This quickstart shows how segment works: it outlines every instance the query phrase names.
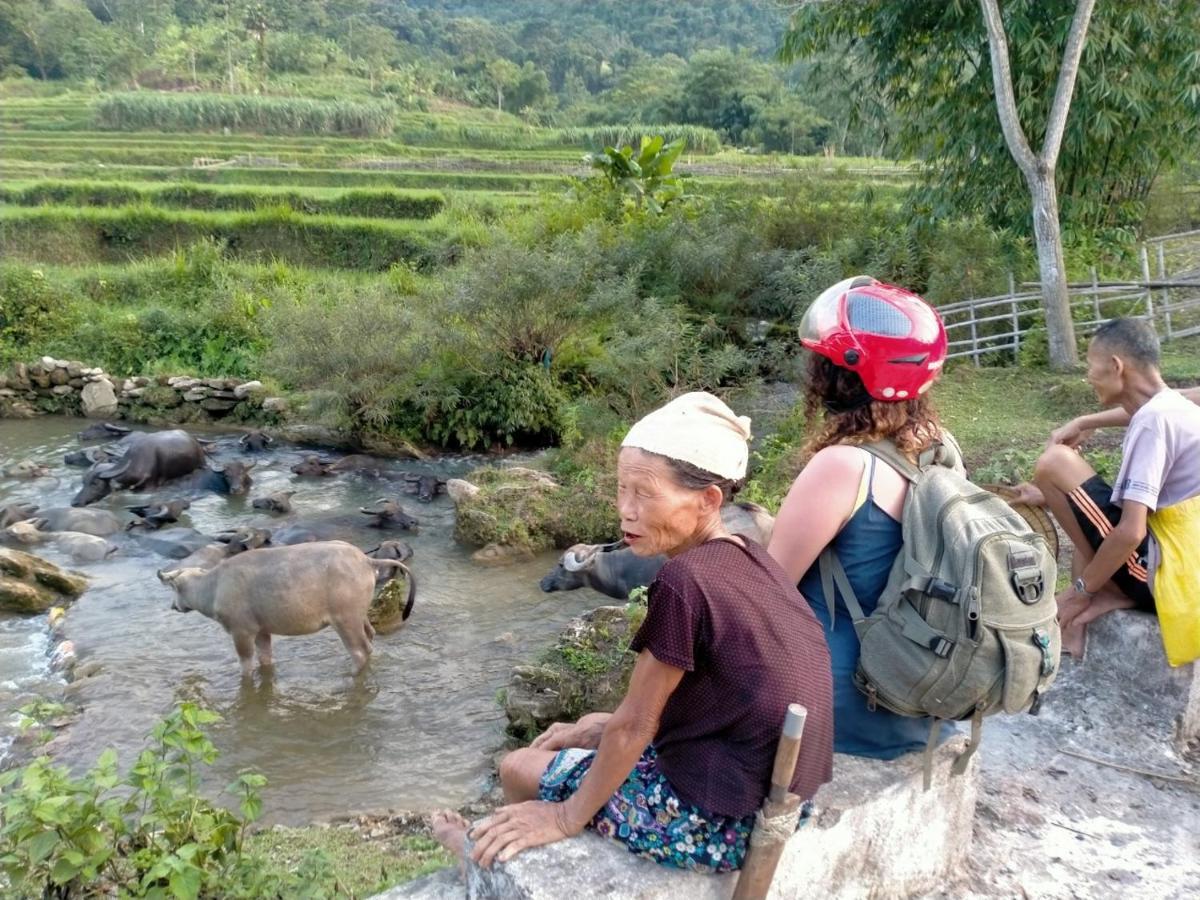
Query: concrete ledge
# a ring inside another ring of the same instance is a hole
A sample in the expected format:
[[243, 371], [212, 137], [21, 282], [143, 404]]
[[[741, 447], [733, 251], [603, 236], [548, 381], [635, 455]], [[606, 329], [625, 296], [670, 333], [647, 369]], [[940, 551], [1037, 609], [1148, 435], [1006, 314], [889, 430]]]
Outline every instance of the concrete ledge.
[[[933, 787], [923, 791], [920, 753], [887, 763], [838, 755], [835, 759], [835, 780], [818, 794], [819, 813], [788, 842], [770, 897], [897, 898], [944, 888], [963, 872], [971, 840], [977, 788], [974, 762], [963, 777], [950, 776], [950, 765], [966, 744], [964, 736], [949, 739], [935, 754]], [[465, 887], [459, 884], [459, 895], [476, 900], [596, 900], [614, 898], [625, 900], [726, 900], [733, 891], [737, 875], [710, 876], [670, 869], [634, 856], [617, 843], [588, 832], [577, 838], [523, 853], [509, 863], [487, 871], [469, 865]], [[446, 897], [446, 881], [404, 885], [380, 896], [395, 900], [402, 897]]]

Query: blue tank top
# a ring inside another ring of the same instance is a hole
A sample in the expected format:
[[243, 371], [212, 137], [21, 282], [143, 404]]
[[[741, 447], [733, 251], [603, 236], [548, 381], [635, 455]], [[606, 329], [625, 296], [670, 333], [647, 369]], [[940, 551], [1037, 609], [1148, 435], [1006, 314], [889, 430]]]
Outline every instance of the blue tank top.
[[[859, 657], [859, 643], [850, 614], [841, 595], [835, 591], [835, 616], [831, 627], [829, 610], [822, 586], [818, 563], [814, 563], [801, 579], [798, 586], [821, 624], [829, 646], [833, 671], [835, 752], [887, 760], [924, 747], [928, 740], [931, 719], [900, 716], [880, 708], [869, 710], [864, 695], [854, 686], [853, 679]], [[866, 616], [874, 611], [903, 542], [901, 524], [875, 503], [873, 493], [876, 457], [871, 454], [866, 498], [831, 542]]]

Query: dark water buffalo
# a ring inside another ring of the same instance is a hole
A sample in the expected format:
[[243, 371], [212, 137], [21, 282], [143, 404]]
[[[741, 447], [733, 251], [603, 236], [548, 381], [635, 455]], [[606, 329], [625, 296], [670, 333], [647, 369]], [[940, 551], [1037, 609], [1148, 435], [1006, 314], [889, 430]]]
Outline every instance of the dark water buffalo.
[[292, 511], [291, 498], [296, 492], [292, 491], [279, 491], [253, 499], [251, 504], [253, 508], [268, 511], [274, 513], [286, 514]]
[[334, 473], [353, 473], [378, 477], [384, 474], [387, 468], [387, 463], [377, 458], [363, 454], [351, 454], [337, 460], [328, 466], [329, 472]]
[[125, 507], [139, 519], [129, 525], [130, 528], [137, 526], [153, 529], [161, 528], [163, 525], [176, 523], [182, 513], [190, 507], [191, 503], [186, 499], [176, 499], [163, 503]]
[[405, 489], [407, 493], [416, 495], [419, 502], [429, 503], [440, 493], [444, 493], [446, 489], [447, 479], [432, 474], [404, 473]]
[[271, 531], [271, 545], [286, 546], [298, 544], [343, 539], [348, 536], [352, 529], [347, 525], [341, 525], [329, 522], [312, 522], [308, 523], [287, 525]]
[[102, 447], [81, 449], [65, 454], [63, 460], [66, 465], [78, 467], [88, 467], [99, 463], [110, 462], [117, 459], [118, 455]]
[[98, 463], [85, 475], [83, 487], [72, 501], [72, 506], [85, 506], [101, 499], [116, 489], [125, 488], [137, 491], [158, 486], [166, 482], [193, 473], [205, 465], [205, 454], [202, 446], [195, 438], [180, 429], [161, 432], [129, 434], [125, 440], [126, 450], [122, 457], [114, 462]]
[[[589, 587], [610, 597], [625, 600], [632, 589], [649, 584], [667, 560], [666, 556], [638, 557], [622, 541], [608, 544], [577, 544], [566, 550], [553, 570], [540, 580], [540, 588], [546, 592], [573, 590], [582, 587]], [[773, 517], [760, 505], [745, 502], [728, 504], [722, 508], [722, 519], [730, 532], [744, 534], [764, 545], [769, 542], [774, 522]]]
[[265, 450], [274, 442], [273, 438], [260, 431], [252, 431], [240, 436], [239, 443], [243, 450], [254, 452], [260, 452]]
[[381, 528], [398, 528], [402, 530], [417, 530], [419, 523], [417, 519], [405, 513], [399, 502], [385, 498], [376, 499], [377, 509], [360, 508], [360, 512], [369, 516], [374, 517], [374, 521], [368, 523], [370, 527]]
[[226, 463], [222, 469], [201, 469], [171, 483], [172, 488], [195, 493], [210, 492], [225, 495], [241, 496], [248, 493], [252, 484], [250, 473], [256, 464], [234, 460]]
[[[399, 562], [405, 562], [413, 557], [413, 551], [410, 545], [402, 541], [389, 540], [381, 542], [378, 546], [366, 551], [366, 555], [376, 560], [395, 560]], [[385, 583], [396, 575], [398, 570], [382, 568], [377, 571], [377, 583], [381, 584]]]
[[291, 472], [302, 477], [329, 477], [337, 474], [332, 470], [330, 462], [314, 455], [308, 455], [300, 462], [291, 467]]
[[90, 425], [78, 434], [78, 439], [82, 442], [98, 440], [111, 440], [129, 434], [133, 430], [128, 427], [117, 425], [107, 422], [98, 422]]
[[[356, 673], [365, 667], [373, 648], [374, 629], [366, 618], [374, 593], [378, 567], [408, 569], [396, 560], [372, 560], [351, 544], [334, 541], [286, 547], [263, 548], [234, 556], [205, 571], [194, 568], [160, 573], [160, 578], [175, 590], [174, 609], [183, 612], [195, 610], [220, 623], [233, 639], [244, 677], [252, 673], [255, 649], [260, 666], [272, 666], [271, 635], [310, 635], [332, 624], [353, 659]], [[403, 618], [410, 614], [415, 587], [411, 587]]]
[[222, 532], [215, 536], [216, 540], [226, 545], [233, 552], [243, 552], [265, 546], [272, 542], [273, 535], [270, 530], [248, 526], [243, 526], [232, 531]]
[[32, 518], [38, 509], [37, 505], [26, 503], [14, 503], [0, 507], [0, 528], [6, 528], [16, 523]]
[[142, 533], [134, 532], [139, 544], [160, 555], [175, 559], [182, 559], [211, 543], [214, 539], [191, 528], [177, 527]]

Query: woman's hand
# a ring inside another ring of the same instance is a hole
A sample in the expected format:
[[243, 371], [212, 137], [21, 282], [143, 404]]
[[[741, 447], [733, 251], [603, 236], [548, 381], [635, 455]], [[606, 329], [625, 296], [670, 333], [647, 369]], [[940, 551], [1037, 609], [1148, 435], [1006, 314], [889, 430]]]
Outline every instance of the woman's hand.
[[580, 833], [586, 823], [578, 826], [568, 822], [564, 803], [528, 801], [499, 808], [470, 832], [474, 845], [471, 852], [472, 859], [483, 868], [490, 868], [495, 860], [506, 862], [522, 850], [556, 842]]
[[605, 725], [612, 715], [607, 713], [598, 713], [584, 716], [577, 723], [554, 723], [531, 742], [530, 747], [534, 749], [556, 751], [568, 748], [593, 749], [598, 748]]

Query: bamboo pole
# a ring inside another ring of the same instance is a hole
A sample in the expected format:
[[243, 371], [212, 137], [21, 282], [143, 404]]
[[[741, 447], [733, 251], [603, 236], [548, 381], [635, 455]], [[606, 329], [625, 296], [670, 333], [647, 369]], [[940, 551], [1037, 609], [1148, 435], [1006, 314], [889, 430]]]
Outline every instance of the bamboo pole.
[[791, 704], [788, 708], [774, 762], [769, 792], [758, 817], [732, 900], [765, 900], [788, 837], [794, 832], [802, 799], [789, 791], [799, 753], [807, 712], [801, 704]]

